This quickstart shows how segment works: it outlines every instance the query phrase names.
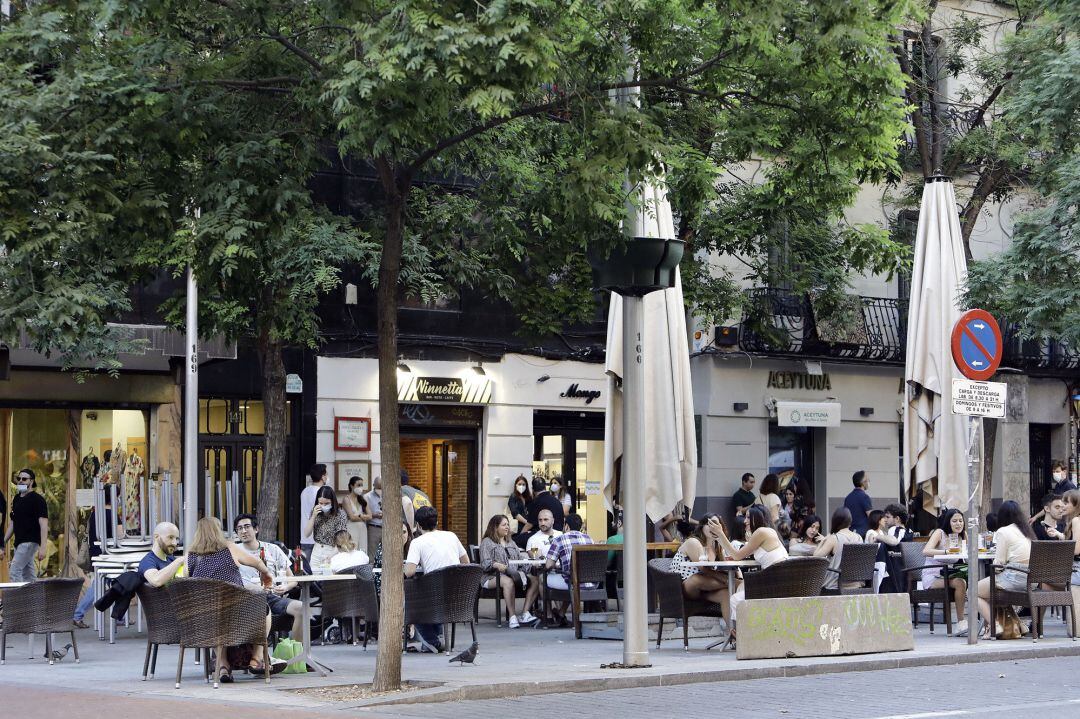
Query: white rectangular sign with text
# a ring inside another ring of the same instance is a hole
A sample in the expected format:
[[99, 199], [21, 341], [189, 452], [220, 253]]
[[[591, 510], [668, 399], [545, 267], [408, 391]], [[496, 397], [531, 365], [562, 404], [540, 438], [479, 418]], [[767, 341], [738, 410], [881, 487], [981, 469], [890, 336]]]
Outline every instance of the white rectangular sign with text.
[[998, 418], [1004, 418], [1007, 394], [1007, 383], [987, 382], [963, 379], [953, 379], [952, 388], [953, 414]]

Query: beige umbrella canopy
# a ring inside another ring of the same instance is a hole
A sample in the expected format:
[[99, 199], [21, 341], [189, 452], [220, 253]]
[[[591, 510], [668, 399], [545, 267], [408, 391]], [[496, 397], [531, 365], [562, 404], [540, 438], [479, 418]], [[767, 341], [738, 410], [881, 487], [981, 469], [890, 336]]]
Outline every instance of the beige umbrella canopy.
[[934, 496], [946, 507], [967, 507], [967, 446], [966, 417], [952, 413], [949, 407], [952, 379], [962, 377], [952, 361], [950, 341], [952, 329], [961, 316], [960, 293], [968, 274], [953, 184], [948, 178], [936, 177], [927, 180], [923, 192], [912, 275], [906, 346], [904, 420], [904, 458], [905, 478], [913, 495], [921, 488], [925, 490], [924, 507], [935, 514]]

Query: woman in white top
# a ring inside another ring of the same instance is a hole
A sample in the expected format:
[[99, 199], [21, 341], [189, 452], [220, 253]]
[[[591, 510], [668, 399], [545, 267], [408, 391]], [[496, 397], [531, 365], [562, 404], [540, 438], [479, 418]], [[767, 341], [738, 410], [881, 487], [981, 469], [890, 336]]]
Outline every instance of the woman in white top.
[[717, 514], [707, 514], [699, 520], [695, 527], [687, 520], [679, 520], [679, 533], [687, 537], [673, 557], [671, 563], [671, 571], [678, 573], [682, 579], [683, 595], [690, 599], [703, 599], [720, 605], [722, 614], [729, 601], [729, 590], [726, 571], [705, 567], [688, 566], [687, 562], [710, 561], [722, 560], [724, 556], [719, 541], [720, 536], [726, 533], [723, 521]]
[[789, 555], [794, 556], [801, 556], [805, 557], [812, 556], [820, 544], [824, 541], [825, 537], [821, 533], [821, 519], [812, 514], [805, 517], [799, 537], [789, 544]]
[[759, 502], [768, 510], [770, 519], [773, 526], [777, 524], [780, 518], [780, 512], [782, 504], [779, 494], [779, 477], [773, 473], [768, 473], [763, 479], [760, 489]]
[[[863, 538], [850, 529], [852, 521], [851, 513], [846, 507], [839, 507], [832, 515], [830, 522], [830, 533], [814, 552], [814, 556], [821, 557], [828, 557], [830, 569], [839, 570], [843, 546], [847, 544], [862, 543]], [[838, 573], [830, 570], [827, 575], [823, 588], [836, 589], [838, 584]], [[847, 583], [851, 587], [861, 586], [861, 582]]]
[[563, 484], [559, 477], [554, 477], [550, 483], [550, 490], [553, 495], [559, 499], [562, 504], [565, 516], [572, 513], [572, 496]]
[[346, 511], [349, 521], [349, 532], [356, 547], [365, 552], [369, 551], [368, 543], [367, 522], [373, 518], [364, 495], [364, 488], [362, 479], [356, 475], [350, 478], [348, 495], [342, 500], [342, 508]]
[[[1027, 591], [1027, 575], [1019, 570], [1026, 570], [1028, 566], [1031, 544], [1035, 537], [1027, 517], [1016, 501], [1003, 502], [998, 512], [999, 529], [994, 533], [995, 554], [994, 567], [1005, 567], [996, 577], [996, 587], [1012, 591]], [[979, 607], [984, 632], [989, 636], [991, 618], [989, 601], [990, 595], [990, 577], [980, 580], [978, 585]]]
[[[926, 558], [921, 580], [922, 588], [943, 588], [942, 564], [934, 558], [947, 554], [950, 545], [960, 547], [965, 540], [965, 517], [961, 511], [955, 508], [945, 511], [939, 520], [939, 527], [932, 532], [923, 548], [923, 554]], [[958, 577], [950, 577], [949, 586], [953, 591], [953, 602], [956, 607], [958, 622], [955, 633], [960, 636], [965, 636], [968, 630], [965, 612], [967, 585], [966, 580]]]
[[335, 546], [338, 551], [329, 560], [330, 571], [335, 574], [354, 569], [356, 567], [368, 564], [369, 558], [365, 552], [358, 549], [349, 530], [339, 530], [335, 536]]
[[[724, 532], [720, 531], [719, 540], [725, 554], [734, 560], [742, 560], [752, 556], [762, 569], [788, 558], [788, 553], [774, 527], [766, 508], [760, 505], [755, 505], [746, 513], [750, 532], [747, 542], [738, 549], [733, 546]], [[738, 604], [745, 598], [745, 590], [741, 581], [736, 591], [731, 597], [731, 619], [735, 623]]]

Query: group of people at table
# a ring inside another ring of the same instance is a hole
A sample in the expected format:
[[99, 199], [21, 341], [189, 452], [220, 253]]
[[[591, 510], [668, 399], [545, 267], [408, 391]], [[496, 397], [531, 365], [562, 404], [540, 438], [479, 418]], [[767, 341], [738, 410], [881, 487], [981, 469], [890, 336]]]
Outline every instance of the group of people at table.
[[[889, 577], [887, 554], [901, 543], [917, 539], [907, 526], [908, 514], [900, 504], [890, 504], [883, 510], [873, 509], [865, 490], [869, 487], [865, 472], [857, 472], [853, 478], [854, 491], [832, 514], [826, 534], [810, 500], [809, 510], [780, 517], [777, 509], [785, 505], [794, 511], [793, 497], [775, 501], [777, 475], [766, 476], [762, 486], [762, 499], [736, 506], [736, 520], [742, 523], [744, 541], [735, 540], [722, 516], [710, 513], [696, 520], [688, 518], [676, 523], [682, 540], [670, 567], [682, 577], [683, 592], [688, 598], [709, 600], [727, 609], [726, 619], [736, 628], [738, 605], [745, 599], [742, 582], [731, 588], [726, 569], [699, 565], [703, 563], [752, 559], [762, 569], [793, 556], [828, 557], [830, 569], [838, 570], [845, 545], [868, 542], [880, 544], [874, 582], [876, 591], [906, 591], [907, 580], [899, 570]], [[1049, 493], [1043, 501], [1044, 510], [1030, 520], [1016, 501], [1004, 501], [996, 513], [988, 516], [984, 555], [993, 562], [996, 586], [1009, 591], [1026, 591], [1028, 563], [1032, 540], [1067, 540], [1076, 542], [1071, 586], [1080, 587], [1080, 490], [1069, 488], [1063, 494]], [[955, 634], [965, 637], [969, 629], [964, 615], [967, 589], [966, 572], [949, 573], [946, 568], [963, 560], [946, 560], [948, 554], [960, 554], [967, 540], [965, 515], [957, 508], [942, 511], [937, 526], [921, 546], [925, 564], [920, 577], [922, 588], [943, 588], [949, 583], [958, 620]], [[981, 636], [990, 636], [990, 577], [984, 577], [978, 583], [978, 610]], [[829, 572], [823, 589], [837, 588], [838, 572]], [[744, 475], [742, 489], [748, 494], [754, 483], [752, 475]], [[791, 521], [792, 528], [778, 527], [778, 523]]]

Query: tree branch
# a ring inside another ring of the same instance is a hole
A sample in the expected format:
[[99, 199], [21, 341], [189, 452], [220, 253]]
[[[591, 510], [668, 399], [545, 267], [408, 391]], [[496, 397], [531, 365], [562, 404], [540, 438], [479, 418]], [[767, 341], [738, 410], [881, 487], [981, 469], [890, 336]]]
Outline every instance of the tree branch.
[[911, 120], [914, 132], [917, 149], [919, 153], [922, 173], [925, 178], [930, 177], [933, 173], [928, 144], [925, 134], [926, 130], [924, 116], [922, 112], [921, 105], [914, 96], [913, 89], [916, 83], [908, 54], [906, 40], [901, 35], [894, 46], [894, 50], [902, 73], [908, 80], [905, 90], [905, 98], [911, 107]]
[[961, 224], [962, 236], [966, 258], [970, 262], [973, 258], [970, 246], [970, 236], [980, 213], [987, 200], [998, 188], [1003, 179], [1007, 176], [1008, 166], [1004, 161], [994, 166], [983, 168], [970, 198], [961, 213]]

